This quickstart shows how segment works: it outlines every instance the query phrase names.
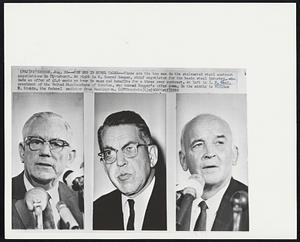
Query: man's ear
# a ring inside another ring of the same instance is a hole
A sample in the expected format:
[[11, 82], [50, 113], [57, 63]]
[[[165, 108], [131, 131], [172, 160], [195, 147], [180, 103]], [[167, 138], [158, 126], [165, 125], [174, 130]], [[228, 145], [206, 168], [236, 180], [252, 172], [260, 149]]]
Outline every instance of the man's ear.
[[22, 163], [24, 163], [25, 148], [23, 143], [19, 143], [19, 153]]
[[238, 160], [239, 154], [239, 152], [238, 147], [234, 145], [232, 148], [233, 150], [233, 154], [232, 165], [236, 165]]
[[69, 165], [75, 160], [76, 156], [76, 150], [71, 150], [68, 155], [68, 165]]
[[150, 160], [150, 167], [154, 167], [156, 164], [158, 160], [158, 149], [156, 145], [149, 145], [148, 148], [148, 153]]
[[186, 161], [185, 153], [184, 152], [180, 150], [179, 153], [179, 155], [180, 163], [184, 171], [187, 171], [188, 169]]

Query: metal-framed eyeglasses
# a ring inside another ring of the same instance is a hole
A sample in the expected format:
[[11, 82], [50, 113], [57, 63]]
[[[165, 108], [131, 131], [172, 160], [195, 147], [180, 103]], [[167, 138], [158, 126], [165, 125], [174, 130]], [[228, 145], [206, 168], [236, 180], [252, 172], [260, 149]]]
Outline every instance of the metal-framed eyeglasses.
[[[132, 158], [136, 157], [138, 153], [138, 148], [141, 146], [145, 146], [147, 147], [151, 144], [141, 144], [137, 142], [138, 143], [131, 143], [126, 145], [121, 148], [121, 150], [125, 158]], [[103, 151], [103, 152], [98, 153], [98, 157], [99, 156], [101, 161], [103, 161], [107, 164], [111, 164], [115, 162], [117, 158], [117, 153], [119, 150], [111, 148], [105, 148]]]
[[35, 151], [40, 150], [44, 147], [45, 143], [48, 143], [51, 151], [54, 152], [58, 152], [62, 151], [63, 148], [67, 146], [70, 146], [69, 143], [64, 140], [58, 139], [57, 138], [53, 139], [47, 140], [41, 137], [37, 136], [28, 136], [24, 139], [24, 143], [30, 147], [28, 148], [32, 151]]

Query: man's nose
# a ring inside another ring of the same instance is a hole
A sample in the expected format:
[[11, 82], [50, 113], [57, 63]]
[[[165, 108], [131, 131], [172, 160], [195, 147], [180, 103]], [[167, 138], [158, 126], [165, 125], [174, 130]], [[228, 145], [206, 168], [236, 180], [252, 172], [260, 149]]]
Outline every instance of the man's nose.
[[123, 167], [121, 166], [127, 165], [128, 161], [126, 160], [122, 151], [121, 150], [117, 152], [116, 157], [116, 162], [117, 166]]
[[208, 159], [212, 158], [216, 156], [214, 150], [213, 146], [210, 144], [205, 144], [204, 151], [203, 159]]
[[40, 150], [40, 155], [43, 156], [49, 156], [51, 155], [51, 151], [50, 144], [47, 142], [45, 142], [42, 146]]

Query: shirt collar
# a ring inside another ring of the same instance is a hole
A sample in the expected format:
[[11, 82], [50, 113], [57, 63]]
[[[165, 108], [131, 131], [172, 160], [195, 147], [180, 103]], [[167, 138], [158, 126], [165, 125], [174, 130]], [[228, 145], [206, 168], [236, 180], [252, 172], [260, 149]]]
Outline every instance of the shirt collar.
[[[224, 194], [228, 187], [230, 182], [230, 178], [229, 180], [224, 187], [220, 189], [217, 193], [205, 201], [208, 207], [209, 210], [210, 208], [210, 211], [215, 212], [217, 211], [219, 207]], [[196, 199], [195, 198], [195, 203], [199, 204], [203, 199], [201, 197]]]

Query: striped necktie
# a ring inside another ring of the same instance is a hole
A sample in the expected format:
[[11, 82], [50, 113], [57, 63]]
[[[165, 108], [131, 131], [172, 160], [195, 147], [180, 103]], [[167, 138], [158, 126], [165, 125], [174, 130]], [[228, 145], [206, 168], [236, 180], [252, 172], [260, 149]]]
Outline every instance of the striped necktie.
[[55, 224], [53, 214], [53, 212], [50, 202], [51, 197], [48, 192], [48, 200], [47, 205], [44, 211], [43, 212], [43, 228], [46, 229], [55, 229]]

